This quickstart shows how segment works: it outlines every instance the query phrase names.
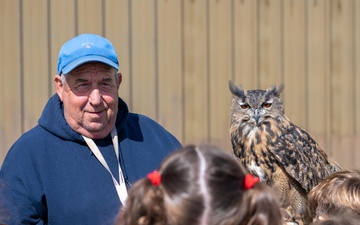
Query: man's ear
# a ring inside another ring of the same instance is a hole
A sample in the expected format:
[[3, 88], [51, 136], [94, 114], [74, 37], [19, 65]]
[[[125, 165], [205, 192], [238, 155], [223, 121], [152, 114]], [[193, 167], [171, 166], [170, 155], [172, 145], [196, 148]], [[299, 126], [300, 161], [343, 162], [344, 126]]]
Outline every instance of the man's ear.
[[117, 87], [119, 90], [120, 85], [122, 81], [122, 74], [120, 73], [117, 74], [118, 78], [117, 80], [118, 84], [117, 82]]
[[63, 100], [63, 92], [64, 86], [60, 75], [56, 75], [54, 78], [54, 82], [56, 90], [57, 93], [61, 101]]

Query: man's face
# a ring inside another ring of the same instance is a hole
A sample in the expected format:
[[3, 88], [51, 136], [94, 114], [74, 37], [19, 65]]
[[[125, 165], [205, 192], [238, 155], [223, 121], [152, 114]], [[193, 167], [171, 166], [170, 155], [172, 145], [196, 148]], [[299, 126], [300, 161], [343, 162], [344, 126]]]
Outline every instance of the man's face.
[[[103, 138], [109, 134], [115, 123], [118, 110], [118, 89], [121, 82], [121, 74], [116, 74], [116, 69], [101, 63], [92, 62], [81, 65], [66, 75], [66, 83], [64, 86], [61, 81], [61, 77], [57, 75], [55, 78], [55, 82], [58, 95], [63, 103], [65, 119], [72, 128], [79, 133], [87, 137], [94, 139], [98, 139]], [[118, 80], [114, 77], [118, 75]]]

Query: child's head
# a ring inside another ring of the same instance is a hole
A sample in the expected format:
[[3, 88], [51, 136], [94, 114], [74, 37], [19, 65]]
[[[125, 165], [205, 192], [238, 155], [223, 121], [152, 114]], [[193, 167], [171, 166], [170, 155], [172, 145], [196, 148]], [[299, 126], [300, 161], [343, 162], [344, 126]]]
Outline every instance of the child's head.
[[131, 188], [126, 204], [121, 213], [118, 224], [167, 225], [185, 224], [190, 225], [201, 224], [205, 225], [248, 224], [266, 224], [281, 225], [281, 214], [276, 198], [269, 187], [265, 184], [257, 181], [251, 176], [247, 176], [237, 160], [233, 156], [214, 146], [206, 145], [188, 146], [171, 154], [162, 163], [157, 174], [153, 173], [149, 174], [154, 177], [141, 179]]
[[340, 215], [347, 211], [354, 213], [360, 216], [360, 170], [342, 170], [344, 171], [339, 171], [332, 174], [327, 177], [319, 184], [310, 191], [308, 195], [308, 200], [309, 210], [310, 214], [314, 220], [325, 219], [333, 217], [336, 215]]

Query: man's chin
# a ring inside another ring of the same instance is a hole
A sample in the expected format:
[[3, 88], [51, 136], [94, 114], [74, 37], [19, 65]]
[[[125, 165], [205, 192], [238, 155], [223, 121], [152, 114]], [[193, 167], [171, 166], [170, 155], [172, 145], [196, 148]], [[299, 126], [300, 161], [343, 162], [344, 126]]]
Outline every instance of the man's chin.
[[92, 120], [88, 120], [87, 123], [84, 123], [87, 120], [83, 120], [83, 123], [80, 124], [79, 129], [76, 130], [83, 135], [88, 137], [91, 138], [96, 138], [97, 139], [105, 137], [110, 133], [115, 123], [115, 121], [110, 121], [106, 119], [106, 120], [97, 121]]
[[92, 124], [89, 126], [83, 127], [90, 132], [98, 132], [102, 131], [105, 127], [105, 125], [103, 124]]
[[107, 126], [103, 124], [97, 124], [99, 125], [94, 125], [85, 127], [85, 130], [89, 132], [90, 133], [94, 133], [94, 134], [98, 133], [107, 132], [109, 130], [110, 133], [111, 129], [108, 128], [107, 130]]

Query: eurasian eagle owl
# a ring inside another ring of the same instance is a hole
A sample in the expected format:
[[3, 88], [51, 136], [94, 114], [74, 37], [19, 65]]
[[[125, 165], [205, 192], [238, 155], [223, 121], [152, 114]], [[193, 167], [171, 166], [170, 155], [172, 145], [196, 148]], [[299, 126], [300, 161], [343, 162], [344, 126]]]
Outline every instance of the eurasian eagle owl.
[[272, 87], [266, 90], [245, 90], [230, 81], [228, 85], [233, 96], [231, 108], [231, 121], [230, 132], [233, 152], [240, 160], [250, 173], [254, 174], [274, 188], [279, 195], [279, 200], [282, 208], [284, 208], [289, 215], [291, 220], [295, 221], [295, 214], [301, 215], [304, 224], [309, 224], [311, 221], [307, 214], [307, 201], [306, 196], [308, 192], [328, 175], [340, 169], [338, 165], [330, 160], [326, 154], [306, 131], [295, 125], [286, 117], [280, 95], [283, 89], [282, 85], [278, 87]]

